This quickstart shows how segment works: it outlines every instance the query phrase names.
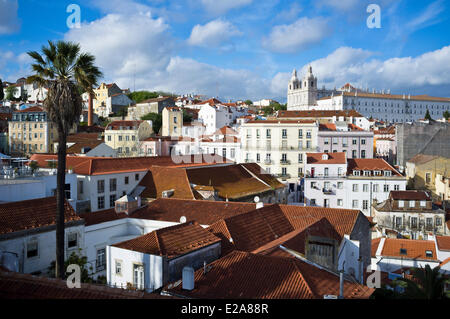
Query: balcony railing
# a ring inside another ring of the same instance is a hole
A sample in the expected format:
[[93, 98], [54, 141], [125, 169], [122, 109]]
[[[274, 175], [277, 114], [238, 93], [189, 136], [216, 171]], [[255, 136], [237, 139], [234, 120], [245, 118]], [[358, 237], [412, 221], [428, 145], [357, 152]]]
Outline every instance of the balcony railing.
[[334, 194], [334, 191], [330, 189], [323, 188], [322, 191], [323, 193], [327, 195], [331, 195]]
[[264, 164], [269, 165], [273, 164], [273, 161], [269, 159], [265, 159], [264, 162]]
[[291, 175], [290, 174], [286, 174], [280, 173], [282, 174], [275, 174], [276, 179], [277, 178], [281, 178], [279, 179], [285, 180], [291, 178]]
[[291, 163], [291, 161], [289, 160], [282, 160], [284, 159], [280, 160], [280, 164], [283, 165], [290, 165]]

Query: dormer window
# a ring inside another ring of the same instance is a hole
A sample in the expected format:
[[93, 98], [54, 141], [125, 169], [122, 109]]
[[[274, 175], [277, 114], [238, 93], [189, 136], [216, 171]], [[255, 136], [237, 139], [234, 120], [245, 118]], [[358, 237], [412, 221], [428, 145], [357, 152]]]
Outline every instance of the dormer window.
[[358, 170], [354, 170], [353, 173], [354, 176], [360, 176], [360, 171]]
[[375, 172], [374, 170], [374, 175], [377, 176], [381, 176], [381, 171], [377, 170]]
[[322, 160], [328, 160], [328, 156], [329, 158], [328, 154], [323, 154], [322, 156]]
[[390, 171], [384, 171], [384, 176], [390, 177], [391, 175], [392, 177], [392, 172]]
[[400, 251], [400, 255], [407, 255], [407, 249], [401, 248]]
[[424, 253], [426, 253], [426, 257], [429, 258], [433, 258], [433, 252], [430, 250], [428, 250]]
[[364, 172], [364, 176], [370, 176], [370, 171], [364, 171], [363, 174]]

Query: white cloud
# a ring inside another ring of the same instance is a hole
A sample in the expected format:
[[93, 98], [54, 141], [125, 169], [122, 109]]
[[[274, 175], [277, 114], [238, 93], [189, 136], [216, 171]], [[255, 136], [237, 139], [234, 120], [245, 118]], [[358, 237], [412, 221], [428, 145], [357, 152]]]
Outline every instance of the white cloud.
[[[328, 88], [339, 87], [349, 82], [358, 87], [380, 90], [390, 88], [392, 93], [403, 93], [414, 92], [424, 94], [431, 92], [435, 95], [446, 96], [450, 95], [448, 87], [450, 83], [450, 45], [441, 49], [425, 53], [416, 57], [391, 58], [386, 60], [376, 59], [373, 52], [347, 47], [341, 47], [326, 57], [311, 62], [314, 74], [318, 77], [319, 86], [324, 85]], [[289, 79], [289, 73], [278, 73], [277, 78], [284, 83], [284, 91]], [[279, 90], [278, 93], [284, 95], [282, 83], [272, 83], [272, 87]], [[300, 73], [306, 72], [306, 64]], [[445, 90], [441, 89], [446, 86]]]
[[18, 18], [18, 0], [0, 0], [0, 34], [8, 34], [17, 32], [20, 28], [20, 22]]
[[233, 9], [245, 6], [251, 3], [254, 0], [201, 0], [201, 1], [205, 8], [208, 12], [215, 15], [219, 15], [224, 14], [230, 10]]
[[290, 8], [286, 10], [284, 10], [278, 13], [274, 19], [274, 20], [279, 21], [284, 21], [286, 22], [295, 20], [298, 16], [302, 9], [298, 3], [297, 2], [293, 2]]
[[192, 30], [191, 34], [187, 42], [191, 45], [198, 46], [208, 47], [209, 46], [217, 46], [235, 36], [242, 34], [234, 25], [227, 21], [221, 19], [217, 19], [210, 22], [204, 25], [195, 25]]
[[307, 47], [318, 43], [331, 32], [325, 19], [320, 17], [316, 18], [311, 18], [303, 17], [288, 25], [279, 25], [274, 27], [268, 37], [263, 38], [262, 45], [269, 51], [281, 53], [293, 53], [309, 48]]

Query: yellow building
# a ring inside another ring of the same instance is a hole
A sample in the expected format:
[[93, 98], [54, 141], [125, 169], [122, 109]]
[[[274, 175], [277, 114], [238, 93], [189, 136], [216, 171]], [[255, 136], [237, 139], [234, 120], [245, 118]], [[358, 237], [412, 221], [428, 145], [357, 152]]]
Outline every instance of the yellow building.
[[140, 155], [141, 143], [153, 133], [152, 125], [147, 121], [113, 121], [105, 128], [105, 144], [117, 151], [119, 157], [132, 157]]
[[172, 136], [177, 137], [182, 135], [183, 123], [183, 114], [182, 110], [178, 107], [165, 107], [162, 112], [162, 126], [161, 131], [162, 129], [161, 136]]
[[11, 119], [8, 124], [10, 154], [20, 156], [29, 155], [35, 153], [53, 153], [55, 149], [54, 143], [58, 141], [58, 136], [56, 126], [48, 120], [46, 111], [41, 107], [35, 106], [27, 109], [14, 112]]
[[406, 170], [408, 181], [408, 186], [410, 189], [423, 190], [427, 190], [432, 191], [433, 199], [438, 200], [448, 200], [450, 195], [449, 185], [450, 167], [450, 158], [432, 155], [418, 154], [406, 162]]
[[98, 88], [93, 90], [94, 92], [94, 96], [93, 105], [94, 113], [98, 114], [102, 114], [106, 113], [102, 109], [106, 108], [107, 99], [111, 96], [115, 94], [123, 93], [121, 89], [114, 83], [109, 84], [101, 83], [99, 87]]

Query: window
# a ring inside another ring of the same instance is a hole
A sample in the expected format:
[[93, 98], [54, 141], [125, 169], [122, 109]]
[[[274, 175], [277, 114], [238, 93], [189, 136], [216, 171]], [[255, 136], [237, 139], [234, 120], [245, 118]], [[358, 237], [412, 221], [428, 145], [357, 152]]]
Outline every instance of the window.
[[124, 182], [125, 184], [129, 184], [129, 177], [127, 176], [125, 176], [125, 181]]
[[405, 207], [404, 206], [404, 201], [403, 200], [399, 200], [398, 202], [398, 206], [401, 208]]
[[103, 248], [97, 250], [96, 269], [97, 273], [98, 272], [105, 270], [106, 266], [106, 252], [105, 248]]
[[99, 196], [98, 199], [98, 209], [104, 209], [105, 205], [105, 199], [104, 201], [105, 197], [103, 196]]
[[112, 195], [110, 195], [110, 208], [115, 207], [116, 195], [114, 194]]
[[306, 134], [306, 137], [307, 139], [311, 138], [311, 132], [309, 129]]
[[338, 182], [337, 185], [338, 190], [339, 189], [343, 189], [343, 182]]
[[402, 225], [402, 217], [395, 217], [395, 221], [396, 227], [401, 227]]
[[352, 158], [357, 158], [357, 150], [352, 150]]
[[379, 185], [378, 184], [374, 184], [373, 187], [373, 192], [377, 193], [378, 191], [379, 193]]
[[389, 185], [387, 184], [385, 184], [383, 188], [384, 193], [385, 192], [389, 192]]
[[352, 188], [353, 192], [358, 192], [358, 184], [353, 184]]
[[122, 141], [122, 136], [120, 134], [118, 137], [119, 142], [120, 141]]
[[108, 135], [107, 137], [107, 141], [111, 141], [111, 135]]
[[121, 276], [122, 274], [122, 261], [116, 260], [115, 263], [115, 271], [116, 275], [117, 275]]
[[260, 161], [260, 155], [258, 152], [256, 155], [256, 162], [259, 163]]
[[363, 150], [361, 152], [361, 158], [364, 158], [362, 159], [366, 158], [366, 152], [367, 151]]
[[79, 181], [78, 182], [78, 186], [80, 195], [81, 194], [83, 194], [84, 190], [83, 185], [84, 187], [83, 181], [81, 180]]
[[357, 139], [352, 139], [352, 145], [357, 145]]
[[366, 140], [364, 139], [362, 139], [361, 142], [362, 145], [365, 145], [366, 144]]
[[436, 221], [436, 226], [442, 226], [442, 219], [440, 217], [436, 217], [435, 223]]
[[38, 242], [36, 241], [32, 241], [34, 242], [29, 242], [27, 245], [27, 258], [32, 258], [38, 256]]
[[298, 136], [299, 138], [303, 138], [303, 130], [301, 129], [299, 129], [299, 135]]
[[282, 138], [287, 138], [287, 129], [282, 129]]
[[417, 217], [412, 217], [411, 220], [411, 228], [417, 228]]
[[312, 206], [316, 205], [316, 200], [314, 199], [310, 199], [310, 205], [312, 205]]
[[327, 168], [324, 168], [324, 176], [327, 176], [325, 177], [329, 176], [329, 168], [325, 167]]
[[235, 157], [235, 149], [233, 148], [231, 148], [230, 153], [230, 157], [233, 158]]
[[126, 141], [129, 141], [130, 140], [128, 135], [126, 135], [125, 138]]
[[78, 234], [76, 233], [69, 233], [67, 239], [67, 246], [68, 248], [72, 248], [77, 247], [77, 240]]
[[342, 207], [343, 205], [343, 199], [338, 199], [337, 201], [337, 205], [338, 207]]
[[414, 208], [415, 206], [415, 202], [416, 201], [413, 200], [409, 201], [409, 206], [410, 208]]
[[429, 183], [431, 183], [431, 173], [426, 173], [426, 181], [427, 185]]
[[400, 189], [399, 185], [394, 185], [394, 190], [397, 191]]
[[358, 170], [354, 170], [353, 173], [354, 176], [360, 176], [360, 171]]
[[367, 210], [368, 208], [368, 200], [363, 200], [363, 210]]
[[223, 148], [222, 151], [222, 156], [226, 158], [226, 152], [227, 154], [226, 149], [227, 148]]
[[143, 265], [139, 265], [135, 264], [133, 266], [133, 286], [138, 289], [144, 289], [144, 269]]
[[400, 249], [400, 254], [403, 255], [407, 255], [407, 249], [403, 248]]
[[433, 252], [430, 250], [426, 250], [426, 257], [431, 258], [433, 258]]
[[139, 179], [139, 174], [137, 174], [139, 173], [135, 174], [135, 180], [138, 181]]
[[266, 131], [266, 137], [269, 138], [271, 137], [271, 131], [272, 130], [268, 129]]
[[97, 190], [99, 194], [104, 193], [104, 180], [98, 180], [97, 182], [97, 186], [98, 190]]
[[353, 200], [352, 204], [352, 208], [358, 208], [359, 202], [358, 204], [358, 200]]
[[115, 179], [110, 179], [110, 192], [115, 192], [117, 189], [117, 179], [113, 178]]
[[433, 218], [426, 218], [426, 226], [429, 228], [433, 226]]

